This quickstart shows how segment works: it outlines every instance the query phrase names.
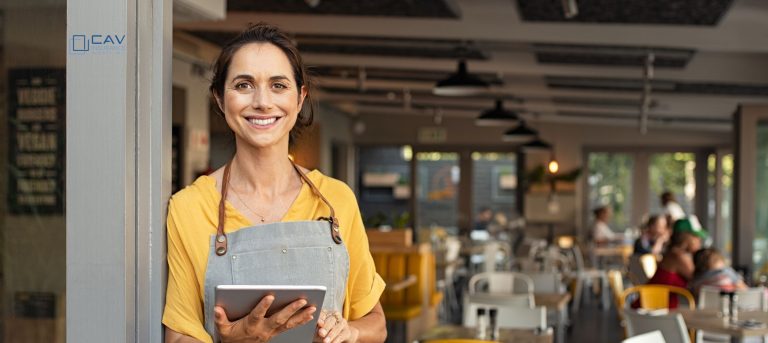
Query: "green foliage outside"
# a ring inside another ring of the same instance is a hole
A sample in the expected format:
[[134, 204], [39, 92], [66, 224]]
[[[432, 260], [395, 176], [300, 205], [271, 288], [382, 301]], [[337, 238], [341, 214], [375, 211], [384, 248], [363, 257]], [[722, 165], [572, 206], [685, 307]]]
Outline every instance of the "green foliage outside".
[[592, 210], [601, 206], [607, 206], [612, 209], [613, 215], [610, 225], [614, 230], [621, 230], [630, 226], [631, 194], [633, 159], [629, 154], [611, 153], [590, 153], [588, 159], [589, 174], [588, 178], [589, 188], [589, 217], [593, 219]]
[[663, 153], [651, 155], [649, 166], [649, 171], [650, 201], [649, 208], [654, 215], [662, 212], [660, 201], [660, 195], [665, 191], [671, 191], [674, 195], [677, 201], [688, 214], [692, 213], [692, 198], [687, 198], [685, 192], [685, 188], [687, 184], [695, 185], [694, 166], [695, 168], [695, 153], [690, 153], [676, 152], [674, 153]]

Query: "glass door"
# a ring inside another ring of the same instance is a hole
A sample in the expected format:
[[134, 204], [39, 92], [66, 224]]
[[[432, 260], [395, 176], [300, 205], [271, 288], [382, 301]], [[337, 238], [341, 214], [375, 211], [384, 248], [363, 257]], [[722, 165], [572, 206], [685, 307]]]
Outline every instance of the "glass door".
[[459, 231], [458, 223], [459, 219], [459, 185], [461, 174], [459, 165], [460, 155], [456, 152], [425, 151], [416, 153], [416, 170], [417, 174], [416, 191], [416, 216], [415, 224], [418, 229], [418, 242], [428, 242], [431, 234], [436, 230], [443, 230], [448, 234], [457, 235]]
[[622, 231], [632, 226], [633, 196], [633, 172], [635, 161], [633, 154], [627, 153], [593, 152], [588, 154], [588, 173], [587, 177], [588, 197], [588, 206], [585, 206], [587, 227], [591, 227], [593, 220], [593, 211], [601, 207], [607, 207], [611, 210], [612, 214], [608, 225], [615, 231]]
[[695, 173], [695, 154], [687, 152], [674, 152], [670, 153], [658, 153], [650, 155], [649, 166], [649, 179], [650, 195], [648, 201], [649, 214], [663, 214], [665, 211], [661, 203], [660, 196], [665, 192], [669, 192], [677, 203], [681, 206], [685, 214], [692, 214], [694, 207], [694, 201], [696, 190]]

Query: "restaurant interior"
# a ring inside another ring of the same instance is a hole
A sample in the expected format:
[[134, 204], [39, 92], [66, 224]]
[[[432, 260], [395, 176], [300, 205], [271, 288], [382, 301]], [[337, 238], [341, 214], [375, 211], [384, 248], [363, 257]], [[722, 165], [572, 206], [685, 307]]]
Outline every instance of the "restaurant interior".
[[[758, 0], [570, 0], [270, 1], [222, 0], [203, 5], [195, 1], [174, 1], [173, 66], [174, 188], [179, 189], [201, 174], [219, 167], [233, 154], [233, 139], [225, 123], [208, 108], [207, 87], [210, 63], [222, 45], [250, 23], [268, 22], [291, 33], [314, 77], [320, 111], [313, 129], [299, 139], [292, 152], [295, 161], [346, 182], [357, 196], [377, 270], [388, 284], [381, 300], [387, 319], [388, 342], [576, 342], [583, 339], [602, 342], [715, 342], [768, 338], [765, 285], [768, 278], [768, 49], [768, 3]], [[652, 282], [672, 247], [682, 219], [703, 247], [712, 248], [748, 288], [670, 286]], [[659, 241], [658, 249], [637, 250], [636, 241]], [[659, 217], [668, 222], [657, 235], [652, 227]]]

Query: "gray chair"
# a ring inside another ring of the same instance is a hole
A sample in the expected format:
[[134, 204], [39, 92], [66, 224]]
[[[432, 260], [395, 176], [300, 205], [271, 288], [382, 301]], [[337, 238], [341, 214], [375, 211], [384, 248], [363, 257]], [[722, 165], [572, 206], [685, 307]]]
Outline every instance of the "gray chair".
[[624, 316], [627, 323], [627, 333], [628, 337], [632, 337], [657, 330], [661, 332], [666, 343], [692, 343], [685, 323], [680, 314], [670, 314], [658, 315], [642, 314], [628, 309], [624, 309]]
[[666, 343], [666, 342], [660, 330], [654, 331], [642, 334], [632, 337], [626, 339], [621, 342], [624, 343]]

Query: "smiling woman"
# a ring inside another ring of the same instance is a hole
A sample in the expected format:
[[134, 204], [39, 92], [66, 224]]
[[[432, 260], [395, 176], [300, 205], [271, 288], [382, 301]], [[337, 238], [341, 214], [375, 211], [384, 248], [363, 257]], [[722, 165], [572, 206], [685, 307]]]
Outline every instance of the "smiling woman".
[[[386, 336], [385, 319], [378, 300], [385, 286], [374, 267], [357, 202], [348, 186], [315, 170], [309, 171], [293, 163], [288, 156], [289, 145], [301, 129], [311, 125], [313, 115], [308, 77], [298, 52], [284, 33], [270, 25], [258, 24], [249, 28], [224, 47], [215, 65], [210, 91], [218, 109], [235, 135], [236, 153], [232, 160], [209, 176], [202, 176], [191, 185], [173, 196], [169, 205], [168, 222], [168, 254], [169, 276], [163, 323], [166, 327], [166, 342], [219, 341], [280, 342], [282, 332], [318, 319], [314, 340], [320, 342], [382, 342]], [[215, 286], [234, 283], [256, 285], [321, 285], [327, 288], [322, 309], [309, 306], [302, 300], [297, 300], [269, 316], [265, 315], [275, 297], [265, 296], [245, 318], [230, 322], [224, 308], [213, 305]]]

